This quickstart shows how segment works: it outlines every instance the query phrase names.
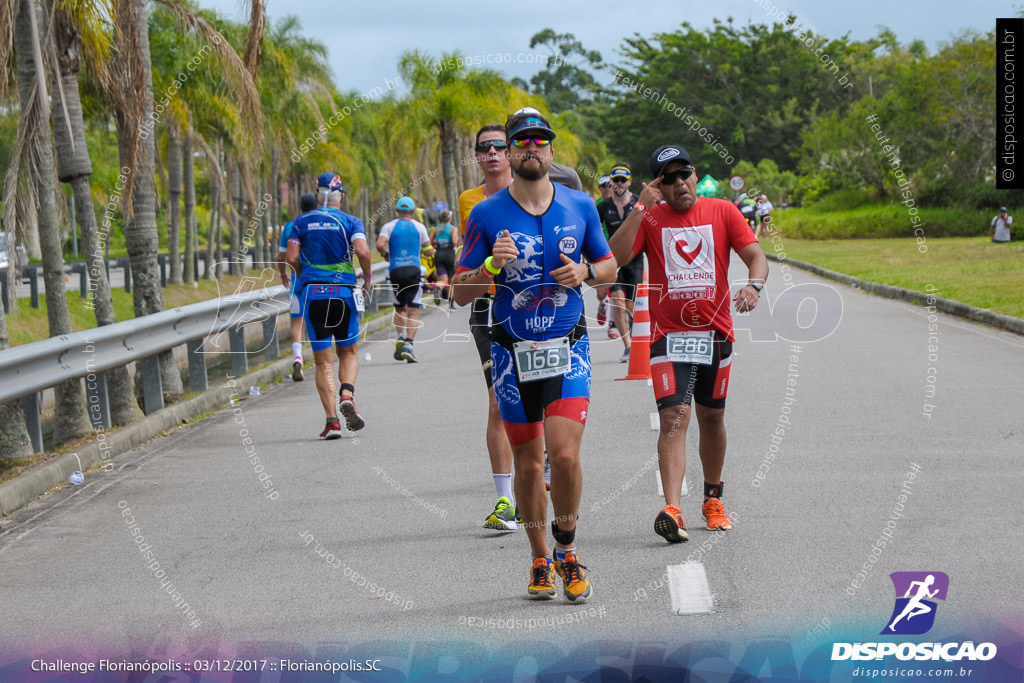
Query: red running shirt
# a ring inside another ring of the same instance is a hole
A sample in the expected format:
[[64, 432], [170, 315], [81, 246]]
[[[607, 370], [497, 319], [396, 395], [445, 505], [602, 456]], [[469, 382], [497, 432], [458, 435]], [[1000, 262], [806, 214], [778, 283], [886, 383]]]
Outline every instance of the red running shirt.
[[634, 253], [644, 252], [648, 258], [652, 333], [652, 342], [670, 332], [686, 330], [717, 330], [734, 342], [728, 272], [731, 250], [737, 251], [757, 241], [739, 210], [728, 201], [703, 196], [688, 211], [678, 212], [663, 203], [647, 209], [633, 245]]

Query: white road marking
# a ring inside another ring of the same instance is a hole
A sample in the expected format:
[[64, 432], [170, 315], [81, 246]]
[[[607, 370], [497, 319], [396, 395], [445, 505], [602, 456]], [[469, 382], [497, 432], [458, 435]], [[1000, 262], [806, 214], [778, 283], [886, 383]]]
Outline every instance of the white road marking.
[[[656, 479], [658, 492], [658, 497], [664, 497], [664, 491], [661, 476], [659, 470], [655, 470]], [[681, 496], [688, 496], [688, 489], [685, 477], [685, 474], [682, 483], [681, 492]]]
[[701, 562], [689, 562], [677, 565], [668, 565], [667, 574], [671, 597], [671, 610], [678, 615], [709, 614], [713, 612], [714, 601], [709, 586], [704, 566]]

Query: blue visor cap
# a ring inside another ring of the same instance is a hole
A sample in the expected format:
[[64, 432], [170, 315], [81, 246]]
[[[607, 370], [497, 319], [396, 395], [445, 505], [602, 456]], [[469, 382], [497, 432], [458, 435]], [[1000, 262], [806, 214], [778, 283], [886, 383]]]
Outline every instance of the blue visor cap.
[[619, 166], [612, 169], [610, 173], [610, 178], [622, 177], [627, 178], [631, 178], [631, 172], [626, 167]]
[[325, 188], [329, 191], [335, 191], [344, 192], [345, 190], [341, 178], [337, 174], [330, 172], [326, 172], [317, 177], [317, 187], [321, 188]]
[[506, 134], [507, 139], [511, 140], [527, 133], [550, 140], [555, 139], [556, 134], [542, 119], [531, 116], [521, 120], [510, 130]]

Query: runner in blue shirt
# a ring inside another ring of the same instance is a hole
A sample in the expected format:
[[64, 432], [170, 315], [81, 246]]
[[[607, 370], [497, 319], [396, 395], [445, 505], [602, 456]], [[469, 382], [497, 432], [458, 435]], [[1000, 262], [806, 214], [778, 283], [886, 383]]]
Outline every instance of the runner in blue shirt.
[[[318, 179], [318, 196], [323, 202], [323, 208], [305, 213], [296, 218], [288, 243], [286, 259], [298, 277], [302, 309], [315, 360], [317, 389], [326, 414], [326, 425], [319, 438], [334, 439], [342, 435], [338, 412], [343, 416], [350, 432], [361, 429], [366, 425], [353, 403], [354, 386], [358, 373], [357, 343], [359, 332], [359, 313], [371, 286], [371, 259], [362, 222], [339, 209], [344, 192], [340, 177], [332, 173], [324, 173]], [[339, 361], [338, 378], [341, 390], [334, 391], [332, 337]], [[358, 257], [363, 275], [363, 287], [357, 290], [353, 256]]]
[[421, 283], [424, 272], [421, 262], [421, 251], [429, 256], [434, 254], [426, 228], [422, 223], [413, 219], [416, 204], [409, 196], [403, 196], [396, 204], [397, 219], [391, 221], [382, 226], [376, 245], [377, 251], [389, 260], [389, 276], [393, 290], [392, 295], [395, 307], [394, 320], [397, 335], [394, 356], [395, 360], [404, 360], [410, 363], [418, 362], [413, 347], [414, 338], [419, 325], [418, 321], [422, 291]]
[[[589, 406], [590, 356], [580, 285], [587, 280], [592, 286], [613, 281], [617, 266], [605, 239], [595, 205], [586, 194], [553, 184], [549, 177], [555, 133], [541, 114], [530, 111], [514, 113], [505, 124], [514, 182], [474, 208], [467, 224], [465, 242], [452, 296], [462, 306], [485, 294], [492, 280], [496, 286], [491, 346], [493, 387], [512, 450], [516, 474], [514, 485], [518, 508], [525, 525], [533, 556], [528, 593], [538, 599], [555, 596], [554, 572], [561, 576], [566, 601], [584, 602], [593, 592], [574, 545], [581, 487], [579, 448]], [[547, 497], [544, 482], [545, 440], [551, 464], [551, 495], [555, 516], [551, 527], [556, 543], [552, 558], [546, 536]]]
[[[290, 334], [293, 358], [292, 369], [292, 381], [302, 381], [304, 360], [302, 354], [302, 346], [301, 339], [303, 315], [301, 308], [301, 303], [297, 294], [297, 279], [290, 276], [285, 259], [289, 239], [295, 220], [288, 222], [281, 231], [278, 259], [282, 285], [289, 288], [291, 325]], [[311, 193], [305, 193], [300, 200], [300, 215], [316, 208], [316, 197]]]

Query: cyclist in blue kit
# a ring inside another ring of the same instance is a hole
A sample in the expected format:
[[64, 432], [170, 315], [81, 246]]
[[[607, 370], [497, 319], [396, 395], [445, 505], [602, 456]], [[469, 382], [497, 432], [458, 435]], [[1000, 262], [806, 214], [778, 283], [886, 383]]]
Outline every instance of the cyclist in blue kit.
[[[579, 563], [574, 542], [582, 482], [579, 448], [589, 406], [590, 354], [580, 285], [609, 283], [615, 279], [616, 263], [609, 250], [594, 203], [586, 194], [551, 183], [548, 172], [553, 159], [552, 142], [556, 135], [545, 118], [535, 111], [513, 113], [505, 127], [515, 179], [512, 185], [475, 206], [467, 223], [463, 251], [452, 296], [462, 306], [485, 294], [492, 282], [496, 285], [491, 346], [493, 387], [513, 453], [517, 507], [525, 525], [533, 556], [528, 594], [541, 599], [555, 596], [554, 573], [562, 577], [564, 598], [571, 602], [584, 602], [593, 592], [583, 566]], [[551, 496], [555, 517], [551, 525], [556, 544], [552, 557], [546, 537], [547, 499], [544, 482], [545, 444], [551, 461]]]
[[[315, 361], [316, 385], [326, 416], [326, 424], [320, 439], [336, 439], [342, 436], [338, 411], [345, 419], [347, 428], [353, 432], [366, 426], [355, 406], [353, 396], [358, 370], [357, 344], [359, 333], [359, 316], [364, 298], [369, 295], [371, 283], [371, 258], [362, 222], [356, 217], [341, 211], [339, 207], [344, 191], [340, 177], [332, 173], [325, 173], [318, 177], [317, 197], [323, 201], [322, 208], [305, 213], [296, 218], [289, 238], [286, 259], [298, 278], [302, 309]], [[333, 338], [339, 362], [338, 379], [341, 388], [335, 396], [333, 378], [334, 355], [331, 350]], [[363, 286], [358, 290], [352, 255], [358, 258], [363, 275]]]

